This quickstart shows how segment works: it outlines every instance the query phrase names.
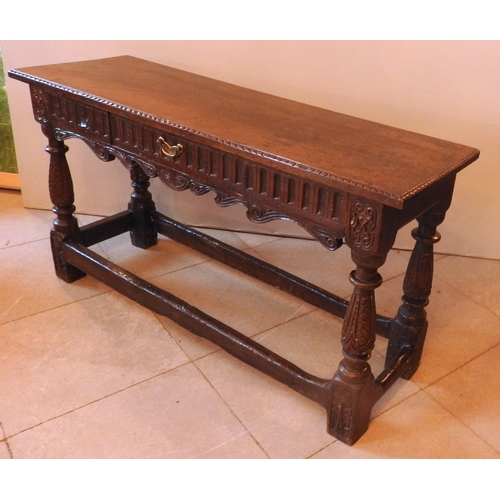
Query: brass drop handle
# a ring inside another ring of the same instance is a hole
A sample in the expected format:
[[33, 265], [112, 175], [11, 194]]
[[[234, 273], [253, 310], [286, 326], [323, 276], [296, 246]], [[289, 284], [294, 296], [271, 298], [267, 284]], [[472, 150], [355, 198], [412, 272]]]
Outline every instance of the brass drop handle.
[[171, 146], [166, 142], [164, 138], [160, 136], [157, 141], [160, 146], [162, 152], [167, 156], [172, 157], [176, 157], [180, 155], [183, 151], [184, 147], [180, 144], [176, 144], [178, 145]]

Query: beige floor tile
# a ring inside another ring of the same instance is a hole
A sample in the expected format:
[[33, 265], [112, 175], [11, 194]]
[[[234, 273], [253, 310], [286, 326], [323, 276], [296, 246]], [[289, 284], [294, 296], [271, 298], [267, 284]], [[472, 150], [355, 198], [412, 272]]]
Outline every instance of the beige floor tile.
[[339, 319], [321, 310], [315, 310], [309, 313], [280, 325], [255, 337], [256, 341], [308, 372], [316, 376], [327, 379], [332, 378], [342, 357], [341, 334], [342, 323]]
[[473, 360], [456, 371], [426, 389], [427, 393], [444, 406], [454, 415], [463, 422], [485, 441], [500, 452], [500, 381], [498, 375], [500, 371], [500, 346], [497, 346]]
[[208, 450], [197, 457], [203, 459], [265, 459], [269, 458], [250, 435], [245, 431], [244, 433], [235, 437]]
[[429, 396], [421, 391], [378, 417], [373, 419], [367, 432], [357, 443], [349, 447], [338, 441], [316, 454], [314, 458], [441, 458], [500, 458], [500, 454], [491, 447]]
[[[12, 453], [15, 458], [197, 458], [211, 453], [218, 448], [244, 435], [245, 431], [241, 424], [232, 414], [196, 368], [191, 363], [57, 418], [10, 438]], [[251, 453], [249, 445], [240, 440], [242, 457]]]
[[[298, 299], [216, 262], [208, 262], [154, 279], [153, 283], [178, 296], [192, 305], [245, 335], [252, 336], [305, 313], [314, 308]], [[214, 345], [203, 339], [198, 338], [180, 328], [167, 318], [159, 317], [165, 327], [180, 344], [191, 359], [196, 359], [218, 349]]]
[[[25, 243], [47, 238], [52, 227], [52, 223], [55, 217], [52, 211], [48, 210], [42, 210], [28, 209], [24, 208], [21, 193], [17, 191], [0, 189], [0, 249], [11, 247]], [[77, 215], [80, 224], [86, 224], [98, 219], [97, 217], [82, 215]]]
[[1, 423], [0, 424], [0, 459], [6, 459], [11, 458], [11, 454], [10, 451], [9, 446], [5, 438], [5, 436]]
[[165, 329], [177, 343], [189, 358], [191, 360], [195, 360], [221, 349], [218, 346], [209, 341], [186, 330], [178, 325], [173, 321], [166, 317], [158, 315], [157, 317]]
[[0, 442], [0, 459], [9, 459], [11, 458], [10, 451], [6, 442], [5, 441], [1, 441], [3, 442]]
[[2, 299], [0, 303], [0, 324], [33, 314], [102, 293], [110, 289], [89, 276], [71, 284], [67, 284], [55, 276], [50, 247], [48, 239], [44, 239], [0, 250], [0, 295]]
[[[427, 311], [429, 324], [421, 364], [412, 381], [422, 388], [431, 384], [450, 373], [499, 343], [500, 318], [461, 293], [440, 279], [436, 277]], [[391, 317], [397, 309], [402, 283], [402, 278], [398, 278], [377, 289], [377, 312]], [[381, 353], [386, 341], [381, 340], [377, 343], [376, 350]]]
[[254, 438], [271, 458], [305, 458], [334, 441], [333, 437], [326, 432], [326, 411], [319, 405], [230, 356], [226, 352], [219, 351], [195, 362], [232, 411], [245, 426]]
[[[266, 451], [282, 456], [297, 458], [307, 456], [309, 451], [308, 444], [290, 445], [291, 449], [287, 448], [288, 433], [297, 432], [297, 437], [307, 428], [307, 439], [310, 433], [314, 434], [313, 442], [334, 439], [326, 434], [326, 412], [319, 407], [315, 407], [313, 419], [309, 425], [317, 427], [309, 430], [306, 416], [303, 423], [294, 422], [302, 413], [310, 410], [311, 402], [301, 396], [289, 394], [289, 389], [233, 359], [224, 353], [219, 361], [213, 361], [211, 356], [207, 359], [200, 360], [199, 366], [218, 390], [221, 385], [224, 389], [223, 396], [236, 414], [246, 423], [247, 404], [251, 409], [250, 423], [255, 422], [256, 430], [252, 427]], [[254, 337], [255, 340], [311, 374], [328, 379], [332, 377], [342, 357], [340, 336], [341, 322], [324, 311], [314, 310]], [[419, 390], [418, 386], [410, 381], [398, 380], [373, 408], [372, 417], [377, 416]], [[384, 369], [384, 358], [375, 351], [370, 362], [373, 372], [376, 377]], [[285, 422], [283, 428], [281, 404], [286, 404], [286, 414], [296, 415], [291, 425], [305, 425], [298, 431]], [[178, 332], [174, 334], [170, 328], [181, 328], [172, 323], [167, 328], [184, 349], [184, 341], [190, 342], [189, 333]], [[271, 402], [276, 400], [276, 404], [270, 405], [264, 401], [267, 396]], [[249, 371], [252, 375], [252, 379], [247, 380]], [[241, 372], [235, 379], [235, 371]], [[195, 350], [191, 345], [188, 352]], [[225, 363], [231, 363], [229, 370]], [[272, 447], [270, 452], [266, 446]], [[270, 423], [272, 428], [266, 428]], [[256, 393], [263, 391], [262, 395]]]
[[236, 237], [240, 239], [248, 248], [252, 248], [280, 240], [283, 237], [277, 236], [273, 236], [264, 234], [250, 233], [238, 232], [234, 233]]
[[435, 267], [435, 275], [439, 277], [444, 281], [457, 288], [464, 294], [470, 297], [475, 301], [500, 316], [500, 261], [449, 256], [439, 261]]
[[[244, 236], [240, 237], [239, 233], [234, 233], [236, 232], [215, 229], [203, 228], [194, 228], [198, 231], [216, 239], [226, 244], [243, 251], [251, 247], [252, 245], [247, 243]], [[252, 242], [251, 237], [248, 241]]]
[[[283, 385], [231, 358], [225, 353], [217, 353], [197, 361], [198, 366], [268, 454], [273, 458], [305, 458], [335, 438], [326, 433], [326, 411], [318, 405], [295, 393]], [[332, 377], [342, 357], [340, 341], [340, 322], [323, 311], [316, 310], [254, 337], [256, 341], [313, 375], [328, 379]], [[373, 409], [373, 416], [379, 415], [420, 389], [413, 382], [401, 380], [397, 382]], [[377, 376], [383, 368], [383, 357], [375, 353], [371, 361], [372, 369]]]
[[8, 438], [16, 433], [149, 378], [172, 369], [188, 361], [186, 357], [153, 314], [118, 294], [113, 292], [54, 309], [0, 326], [0, 418]]
[[20, 191], [16, 191], [0, 189], [0, 249], [5, 248], [48, 237], [49, 232], [52, 226], [54, 215], [51, 211], [24, 209], [22, 198]]
[[98, 244], [103, 252], [99, 252], [97, 248], [92, 248], [93, 250], [129, 271], [147, 280], [181, 269], [195, 265], [210, 259], [201, 254], [182, 245], [159, 235], [157, 244], [147, 249], [142, 249], [131, 245], [129, 233], [126, 233]]

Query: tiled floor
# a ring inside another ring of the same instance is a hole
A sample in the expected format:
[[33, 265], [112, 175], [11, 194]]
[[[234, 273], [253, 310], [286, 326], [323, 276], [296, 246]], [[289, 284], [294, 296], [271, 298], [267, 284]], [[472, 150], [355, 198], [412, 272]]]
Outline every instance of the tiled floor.
[[[70, 285], [54, 277], [48, 240], [53, 213], [23, 209], [20, 193], [0, 190], [0, 458], [147, 458], [500, 458], [500, 326], [500, 262], [439, 255], [436, 260], [434, 286], [428, 313], [430, 325], [422, 366], [411, 381], [400, 380], [375, 407], [369, 431], [351, 448], [325, 433], [326, 417], [323, 408], [236, 360], [213, 345], [183, 330], [166, 318], [156, 316], [89, 277]], [[95, 250], [178, 295], [317, 375], [331, 377], [340, 358], [340, 321], [319, 310], [162, 238], [158, 246], [145, 251], [130, 246], [126, 235], [100, 244]], [[331, 254], [314, 241], [211, 231], [227, 242], [312, 281], [348, 299], [351, 291], [347, 276], [352, 267], [347, 248]], [[392, 316], [399, 305], [403, 275], [409, 253], [393, 251], [381, 272], [386, 283], [377, 291], [378, 312]], [[386, 340], [378, 338], [371, 364], [376, 375], [381, 370]], [[81, 215], [82, 224], [93, 219]]]

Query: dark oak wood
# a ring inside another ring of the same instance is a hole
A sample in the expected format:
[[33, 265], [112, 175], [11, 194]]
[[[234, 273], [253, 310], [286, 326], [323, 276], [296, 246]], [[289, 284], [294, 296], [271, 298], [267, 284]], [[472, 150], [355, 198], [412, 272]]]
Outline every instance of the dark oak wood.
[[[373, 405], [399, 377], [411, 378], [420, 363], [427, 327], [425, 309], [431, 292], [433, 245], [440, 239], [436, 229], [450, 206], [456, 174], [479, 157], [479, 151], [469, 147], [314, 107], [124, 55], [120, 57], [13, 70], [8, 75], [30, 85], [34, 115], [49, 141], [49, 191], [56, 215], [51, 240], [57, 275], [69, 283], [88, 273], [148, 308], [168, 316], [187, 329], [214, 342], [228, 352], [325, 407], [328, 432], [349, 445], [355, 443], [367, 430]], [[92, 252], [88, 246], [129, 231], [132, 244], [144, 249], [156, 244], [158, 232], [344, 319], [342, 333], [343, 358], [331, 381], [310, 374], [201, 311]], [[334, 250], [345, 243], [350, 248], [354, 266], [350, 279], [354, 289], [349, 302], [312, 284], [179, 223], [157, 212], [148, 187], [155, 176], [173, 190], [190, 190], [195, 196], [213, 192], [220, 207], [236, 204], [246, 205], [248, 218], [256, 223], [285, 218], [302, 226], [327, 249]], [[82, 139], [103, 162], [118, 159], [130, 172], [133, 191], [126, 211], [81, 228], [76, 224], [73, 189], [64, 140], [72, 138]], [[375, 291], [383, 282], [378, 270], [383, 265], [400, 229], [414, 219], [419, 223], [413, 234], [416, 241], [405, 278], [402, 303], [394, 319], [376, 315]], [[375, 378], [369, 362], [377, 333], [389, 338], [385, 370]]]

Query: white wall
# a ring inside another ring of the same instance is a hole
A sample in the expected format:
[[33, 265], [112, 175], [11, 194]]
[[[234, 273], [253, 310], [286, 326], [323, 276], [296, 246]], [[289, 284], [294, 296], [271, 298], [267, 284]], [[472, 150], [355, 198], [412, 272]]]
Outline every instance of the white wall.
[[[500, 41], [75, 41], [0, 41], [6, 69], [128, 54], [337, 111], [476, 147], [481, 150], [481, 158], [458, 176], [454, 202], [440, 231], [444, 237], [436, 250], [445, 253], [500, 259], [500, 139]], [[8, 79], [7, 88], [9, 95], [24, 201], [28, 207], [50, 208], [46, 185], [48, 156], [43, 149], [47, 142], [32, 116], [27, 85]], [[115, 163], [100, 163], [79, 141], [71, 140], [69, 158], [74, 177], [77, 207], [82, 213], [107, 214], [124, 209], [131, 188], [124, 168]], [[156, 199], [161, 210], [188, 223], [305, 235], [296, 229], [294, 224], [283, 222], [257, 226], [245, 221], [243, 207], [217, 208], [209, 194], [197, 199], [189, 192], [177, 193], [161, 186], [155, 188]], [[399, 246], [412, 246], [412, 240], [406, 235], [398, 239]]]

